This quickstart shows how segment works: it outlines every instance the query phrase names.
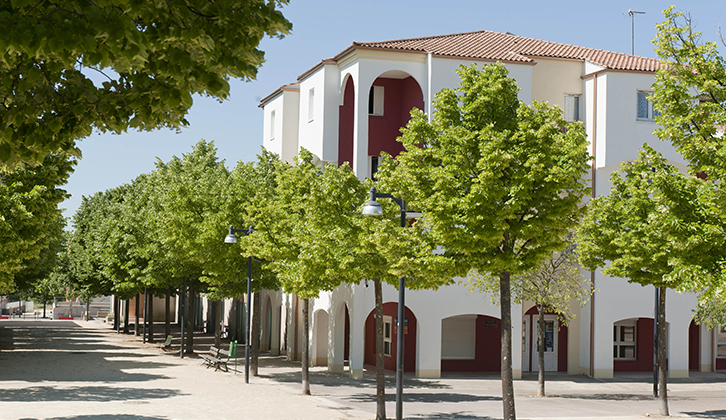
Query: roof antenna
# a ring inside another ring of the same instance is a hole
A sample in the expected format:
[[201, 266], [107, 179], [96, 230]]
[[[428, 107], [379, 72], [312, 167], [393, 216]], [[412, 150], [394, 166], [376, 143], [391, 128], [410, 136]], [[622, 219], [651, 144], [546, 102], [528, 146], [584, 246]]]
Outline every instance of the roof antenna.
[[634, 15], [637, 14], [645, 14], [645, 12], [639, 11], [635, 11], [629, 8], [628, 13], [631, 18], [631, 55], [634, 55]]

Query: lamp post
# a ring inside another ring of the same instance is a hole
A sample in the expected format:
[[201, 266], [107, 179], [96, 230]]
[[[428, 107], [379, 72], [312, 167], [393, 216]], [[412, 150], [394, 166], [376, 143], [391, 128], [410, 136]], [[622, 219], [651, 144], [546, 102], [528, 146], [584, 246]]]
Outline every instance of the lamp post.
[[[251, 299], [252, 257], [248, 256], [247, 294], [247, 301], [245, 329], [245, 382], [249, 384], [249, 361], [250, 339], [250, 327], [251, 305], [252, 304]], [[247, 229], [235, 229], [230, 224], [228, 233], [223, 242], [231, 244], [237, 243], [237, 238], [235, 233], [243, 233], [246, 235], [252, 234], [252, 226]]]
[[[399, 281], [397, 341], [396, 378], [396, 420], [402, 420], [403, 372], [404, 344], [404, 339], [405, 291], [405, 277], [400, 277]], [[370, 199], [364, 206], [361, 213], [366, 216], [380, 216], [384, 213], [381, 205], [375, 200], [378, 198], [390, 198], [400, 206], [400, 227], [406, 227], [406, 202], [402, 199], [393, 196], [387, 193], [378, 193], [375, 187], [370, 188]]]

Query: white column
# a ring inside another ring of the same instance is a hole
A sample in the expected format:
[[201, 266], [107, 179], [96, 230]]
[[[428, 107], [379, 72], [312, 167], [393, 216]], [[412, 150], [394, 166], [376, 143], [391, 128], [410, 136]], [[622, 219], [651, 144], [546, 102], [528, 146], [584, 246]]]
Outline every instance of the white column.
[[367, 307], [364, 300], [364, 294], [356, 291], [353, 296], [353, 305], [349, 308], [350, 324], [350, 344], [349, 353], [350, 372], [350, 376], [355, 379], [362, 379], [363, 375], [363, 369], [365, 354], [364, 342], [365, 330], [365, 322], [367, 315]]
[[522, 325], [523, 320], [522, 317], [522, 304], [511, 304], [511, 311], [512, 333], [512, 371], [513, 379], [522, 379], [522, 332], [523, 334]]
[[331, 315], [329, 325], [329, 341], [331, 344], [328, 350], [328, 370], [332, 372], [344, 372], [345, 320], [345, 301], [339, 302], [335, 300], [331, 308]]
[[417, 346], [416, 377], [427, 378], [440, 378], [441, 374], [441, 344], [442, 334], [440, 317], [436, 316], [429, 317], [424, 314], [417, 318]]

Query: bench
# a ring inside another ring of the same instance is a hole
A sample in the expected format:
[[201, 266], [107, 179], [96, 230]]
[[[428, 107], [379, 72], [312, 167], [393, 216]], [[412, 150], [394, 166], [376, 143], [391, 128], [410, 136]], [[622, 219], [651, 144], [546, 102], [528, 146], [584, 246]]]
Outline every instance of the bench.
[[216, 371], [223, 368], [225, 372], [228, 372], [228, 367], [227, 365], [230, 359], [236, 358], [236, 342], [231, 342], [229, 351], [213, 346], [211, 346], [208, 354], [201, 354], [203, 361], [207, 368], [214, 366]]
[[163, 343], [158, 343], [157, 346], [158, 347], [161, 349], [166, 349], [170, 347], [173, 336], [172, 335], [168, 335]]

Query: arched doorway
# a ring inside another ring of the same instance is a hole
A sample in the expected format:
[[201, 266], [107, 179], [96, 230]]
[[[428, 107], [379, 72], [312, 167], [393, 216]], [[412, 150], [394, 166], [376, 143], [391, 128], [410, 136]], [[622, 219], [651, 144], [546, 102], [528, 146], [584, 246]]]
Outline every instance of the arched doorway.
[[[557, 315], [551, 311], [544, 311], [545, 333], [545, 341], [544, 345], [545, 353], [545, 371], [550, 371], [567, 372], [567, 356], [568, 334], [567, 326], [561, 325]], [[536, 306], [532, 306], [525, 314], [523, 318], [523, 330], [524, 336], [522, 349], [523, 357], [523, 371], [537, 371], [539, 368], [539, 362], [537, 342], [539, 331], [539, 312]]]
[[689, 326], [688, 336], [689, 338], [688, 344], [689, 364], [689, 370], [694, 371], [700, 371], [700, 327], [692, 319]]
[[465, 314], [442, 319], [441, 354], [441, 372], [501, 372], [501, 323], [499, 319], [485, 315]]
[[[399, 329], [397, 325], [398, 308], [398, 304], [394, 302], [388, 302], [383, 304], [384, 337], [384, 369], [395, 371], [396, 367], [397, 342]], [[416, 360], [416, 345], [417, 323], [416, 318], [412, 311], [407, 307], [405, 307], [404, 334], [404, 372], [414, 372]], [[366, 320], [365, 327], [365, 364], [372, 365], [376, 364], [375, 316], [375, 308], [369, 314]]]

